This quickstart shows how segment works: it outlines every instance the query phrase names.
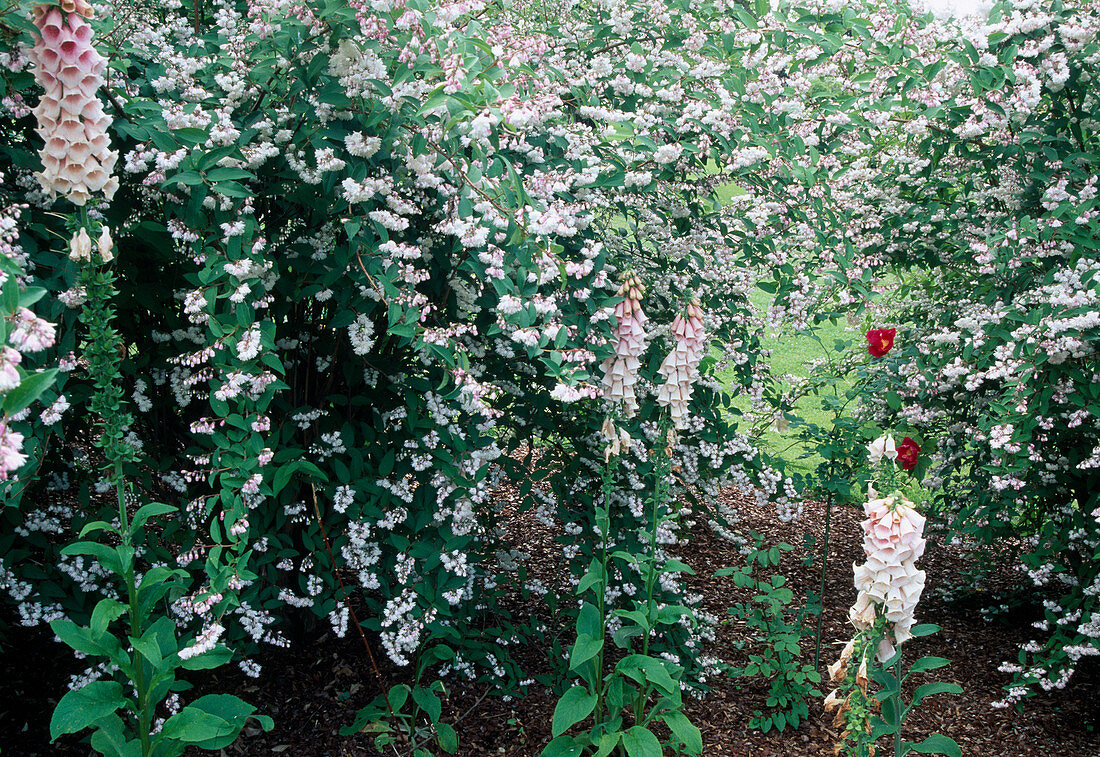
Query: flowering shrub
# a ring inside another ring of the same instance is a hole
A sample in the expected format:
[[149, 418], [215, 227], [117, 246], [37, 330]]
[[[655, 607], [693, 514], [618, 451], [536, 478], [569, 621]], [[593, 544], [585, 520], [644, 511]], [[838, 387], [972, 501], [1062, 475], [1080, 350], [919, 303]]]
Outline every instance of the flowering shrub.
[[[723, 64], [735, 40], [707, 32], [727, 15], [724, 4], [670, 3], [654, 17], [647, 8], [564, 7], [557, 27], [536, 28], [524, 13], [463, 4], [309, 2], [291, 17], [282, 6], [224, 1], [195, 9], [164, 2], [129, 8], [24, 3], [3, 17], [2, 143], [25, 214], [5, 237], [50, 292], [49, 317], [58, 322], [59, 396], [43, 393], [44, 413], [26, 432], [27, 474], [5, 492], [3, 586], [26, 625], [68, 619], [81, 624], [113, 586], [99, 566], [62, 548], [91, 521], [121, 524], [98, 459], [80, 445], [108, 390], [131, 409], [112, 418], [112, 441], [139, 498], [170, 497], [182, 505], [132, 536], [140, 569], [183, 570], [169, 613], [187, 656], [227, 642], [248, 675], [260, 672], [249, 656], [257, 644], [284, 645], [329, 628], [343, 636], [352, 614], [337, 571], [350, 577], [363, 624], [396, 665], [436, 662], [444, 675], [520, 680], [506, 652], [523, 632], [494, 599], [521, 558], [497, 541], [494, 493], [509, 478], [539, 515], [557, 528], [577, 578], [592, 557], [593, 510], [603, 453], [601, 365], [621, 392], [623, 456], [608, 536], [621, 551], [642, 549], [640, 482], [653, 475], [648, 448], [667, 445], [655, 421], [667, 403], [680, 429], [670, 455], [669, 499], [688, 494], [701, 504], [723, 484], [736, 483], [789, 507], [794, 490], [729, 423], [730, 399], [714, 374], [730, 363], [737, 388], [759, 399], [768, 389], [747, 294], [773, 243], [761, 230], [799, 218], [801, 205], [723, 208], [715, 190], [729, 180], [772, 193], [799, 182], [784, 164], [761, 173], [762, 148], [739, 146], [754, 131], [781, 133], [787, 117], [744, 108], [729, 93], [777, 86], [773, 75]], [[80, 271], [104, 249], [87, 230], [105, 227], [114, 239], [121, 378], [108, 388], [72, 353], [85, 334], [81, 306], [105, 295]], [[662, 566], [654, 608], [683, 600], [671, 558], [684, 509], [660, 529], [651, 551]], [[686, 616], [654, 638], [654, 649], [696, 657], [706, 627]], [[635, 565], [616, 559], [608, 589], [622, 610], [645, 580]], [[75, 232], [49, 210], [76, 211], [83, 222], [67, 250], [56, 249]], [[619, 296], [616, 283], [627, 268], [637, 277]], [[19, 334], [44, 331], [29, 319]], [[102, 674], [91, 668], [73, 687]]]
[[[103, 568], [63, 548], [92, 521], [122, 529], [97, 457], [82, 443], [111, 399], [108, 446], [141, 500], [170, 497], [182, 505], [132, 536], [140, 569], [183, 570], [169, 610], [183, 660], [228, 641], [245, 673], [259, 674], [250, 652], [332, 631], [343, 636], [356, 616], [395, 665], [516, 685], [523, 677], [506, 653], [528, 631], [502, 608], [523, 555], [499, 540], [496, 504], [504, 484], [557, 533], [570, 570], [562, 588], [526, 581], [523, 592], [574, 592], [603, 542], [611, 546], [603, 627], [614, 635], [644, 586], [648, 611], [694, 605], [678, 583], [681, 530], [724, 484], [739, 484], [788, 520], [799, 512], [795, 488], [738, 427], [721, 369], [760, 412], [782, 395], [768, 375], [748, 294], [756, 283], [776, 294], [766, 318], [799, 326], [873, 298], [872, 277], [889, 266], [918, 268], [890, 321], [907, 325], [868, 332], [868, 348], [891, 391], [864, 393], [877, 421], [911, 433], [893, 452], [917, 473], [930, 457], [958, 527], [986, 541], [1017, 533], [1054, 544], [1034, 573], [1076, 582], [1045, 650], [1064, 662], [1021, 677], [1051, 683], [1075, 650], [1094, 648], [1095, 581], [1075, 558], [1095, 547], [1095, 421], [1090, 339], [1095, 324], [1095, 126], [1096, 10], [1001, 9], [991, 25], [953, 30], [893, 5], [782, 7], [766, 20], [726, 1], [565, 5], [537, 14], [475, 2], [309, 0], [293, 8], [271, 2], [119, 4], [20, 3], [0, 18], [0, 150], [10, 168], [0, 249], [13, 263], [3, 290], [8, 339], [0, 357], [5, 416], [0, 433], [5, 502], [0, 529], [0, 585], [26, 625], [90, 619], [99, 599], [116, 591]], [[688, 687], [704, 679], [708, 619], [696, 611], [663, 625], [645, 652], [676, 656]], [[111, 386], [75, 353], [111, 286], [121, 365]], [[661, 458], [675, 512], [647, 518], [645, 490]], [[601, 487], [601, 467], [610, 448], [619, 458], [613, 486]], [[95, 257], [118, 273], [114, 284], [87, 273]], [[666, 408], [678, 433], [663, 432]], [[722, 202], [730, 182], [744, 192]], [[74, 688], [104, 673], [92, 667]]]
[[933, 521], [981, 544], [1020, 551], [1020, 579], [1046, 587], [1055, 574], [1058, 588], [1049, 592], [1044, 636], [1027, 645], [1024, 658], [1006, 667], [1017, 673], [1007, 705], [1036, 689], [1065, 686], [1077, 660], [1100, 649], [1092, 620], [1098, 611], [1092, 556], [1100, 537], [1096, 519], [1100, 408], [1096, 401], [1097, 274], [1095, 241], [1100, 234], [1096, 174], [1100, 8], [1093, 2], [1065, 5], [1026, 1], [995, 4], [989, 15], [936, 20], [897, 2], [808, 3], [760, 33], [761, 56], [788, 54], [796, 80], [787, 92], [800, 123], [792, 132], [825, 154], [807, 157], [809, 181], [829, 208], [813, 223], [817, 245], [792, 232], [777, 247], [796, 251], [820, 273], [778, 297], [774, 312], [807, 312], [806, 325], [839, 308], [871, 308], [867, 347], [878, 369], [858, 382], [862, 421], [908, 434], [920, 448], [915, 471], [934, 495]]

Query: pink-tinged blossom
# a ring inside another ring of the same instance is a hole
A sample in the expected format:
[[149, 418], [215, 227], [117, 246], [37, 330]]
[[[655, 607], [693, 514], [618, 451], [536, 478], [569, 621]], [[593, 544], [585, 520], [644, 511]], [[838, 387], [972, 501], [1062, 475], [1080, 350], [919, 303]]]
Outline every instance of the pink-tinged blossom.
[[52, 347], [56, 340], [56, 330], [55, 325], [37, 316], [27, 308], [19, 308], [13, 319], [13, 325], [9, 337], [10, 343], [21, 352], [36, 352]]
[[662, 363], [659, 372], [665, 379], [658, 392], [658, 404], [669, 408], [675, 427], [680, 430], [686, 426], [689, 411], [688, 406], [698, 374], [698, 369], [704, 353], [706, 341], [703, 325], [703, 314], [698, 302], [693, 302], [687, 308], [685, 313], [676, 315], [671, 330], [675, 346]]
[[604, 373], [603, 381], [605, 396], [613, 402], [622, 403], [625, 416], [632, 417], [639, 408], [634, 387], [637, 381], [641, 357], [644, 353], [646, 340], [645, 325], [647, 319], [641, 307], [642, 285], [636, 276], [630, 275], [620, 288], [617, 295], [624, 299], [615, 306], [615, 313], [617, 321], [613, 337], [615, 355], [605, 360], [602, 366]]
[[19, 386], [21, 380], [17, 366], [18, 366], [22, 359], [22, 355], [16, 350], [6, 346], [0, 347], [0, 392], [7, 392]]
[[60, 193], [77, 205], [83, 206], [92, 195], [102, 192], [109, 201], [118, 187], [118, 179], [112, 175], [118, 152], [111, 150], [107, 131], [111, 120], [104, 112], [96, 94], [102, 84], [106, 61], [91, 45], [92, 29], [81, 14], [92, 14], [87, 3], [80, 3], [79, 12], [64, 13], [57, 6], [41, 5], [34, 8], [34, 23], [40, 33], [31, 54], [36, 82], [45, 90], [39, 105], [34, 110], [38, 123], [37, 132], [46, 144], [39, 152], [44, 169], [36, 175], [43, 188], [52, 195]]
[[855, 586], [859, 592], [856, 603], [850, 610], [850, 620], [857, 628], [866, 629], [872, 626], [877, 615], [882, 614], [891, 624], [888, 635], [880, 644], [877, 655], [880, 662], [884, 662], [894, 654], [896, 646], [911, 637], [915, 609], [925, 585], [925, 571], [916, 569], [915, 563], [924, 553], [926, 543], [922, 534], [926, 519], [914, 510], [912, 503], [899, 497], [873, 499], [863, 506], [868, 518], [862, 522], [864, 533], [864, 550], [868, 560], [862, 565], [853, 565]]
[[70, 404], [65, 396], [61, 395], [47, 408], [41, 414], [40, 419], [43, 424], [48, 426], [59, 422], [64, 412], [70, 408]]
[[27, 461], [27, 455], [21, 452], [24, 439], [24, 435], [11, 429], [4, 423], [0, 423], [0, 480], [6, 480], [11, 473], [19, 469]]

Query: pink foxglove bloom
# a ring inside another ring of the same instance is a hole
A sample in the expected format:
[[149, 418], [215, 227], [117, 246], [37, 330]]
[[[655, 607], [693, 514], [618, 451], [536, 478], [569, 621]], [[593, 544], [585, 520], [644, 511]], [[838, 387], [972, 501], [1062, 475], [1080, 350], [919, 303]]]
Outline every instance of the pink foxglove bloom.
[[109, 200], [117, 189], [118, 179], [112, 175], [118, 153], [111, 150], [107, 130], [111, 120], [104, 112], [96, 92], [102, 84], [106, 61], [92, 46], [92, 29], [83, 16], [91, 16], [91, 8], [82, 0], [68, 2], [75, 11], [66, 13], [55, 5], [39, 5], [34, 10], [34, 23], [40, 33], [31, 54], [36, 81], [46, 90], [34, 112], [38, 122], [37, 132], [46, 144], [40, 151], [44, 170], [36, 175], [43, 188], [51, 194], [61, 193], [77, 205], [83, 206], [91, 196], [100, 192]]
[[685, 428], [688, 415], [688, 405], [698, 373], [698, 369], [703, 356], [706, 342], [703, 326], [702, 311], [697, 302], [692, 302], [683, 314], [677, 314], [670, 329], [675, 342], [673, 349], [662, 363], [659, 372], [665, 380], [658, 392], [658, 404], [669, 408], [675, 427], [679, 429]]
[[36, 352], [52, 347], [56, 340], [56, 330], [55, 325], [37, 316], [27, 308], [20, 308], [13, 318], [13, 323], [9, 337], [10, 343], [21, 352]]
[[897, 496], [870, 500], [863, 506], [868, 517], [862, 524], [864, 531], [864, 550], [868, 560], [862, 565], [854, 565], [855, 586], [859, 592], [857, 600], [850, 612], [850, 620], [858, 628], [865, 629], [873, 625], [876, 615], [881, 614], [892, 624], [889, 635], [880, 645], [876, 656], [883, 663], [894, 654], [894, 647], [911, 637], [915, 609], [925, 585], [925, 572], [917, 569], [915, 563], [924, 553], [926, 542], [922, 534], [926, 519], [914, 510], [912, 503]]
[[6, 346], [0, 347], [0, 392], [7, 392], [19, 386], [21, 380], [17, 366], [21, 362], [22, 356], [18, 351]]
[[19, 469], [27, 461], [27, 455], [23, 454], [21, 450], [24, 439], [23, 435], [10, 429], [6, 424], [0, 423], [0, 480], [6, 480], [11, 473]]
[[618, 295], [624, 298], [616, 307], [615, 312], [617, 321], [614, 333], [615, 355], [604, 361], [602, 366], [604, 373], [603, 383], [605, 396], [613, 402], [621, 402], [627, 417], [633, 416], [638, 408], [634, 386], [637, 381], [641, 358], [644, 352], [646, 339], [645, 326], [647, 319], [641, 307], [642, 286], [637, 277], [630, 275], [620, 288]]

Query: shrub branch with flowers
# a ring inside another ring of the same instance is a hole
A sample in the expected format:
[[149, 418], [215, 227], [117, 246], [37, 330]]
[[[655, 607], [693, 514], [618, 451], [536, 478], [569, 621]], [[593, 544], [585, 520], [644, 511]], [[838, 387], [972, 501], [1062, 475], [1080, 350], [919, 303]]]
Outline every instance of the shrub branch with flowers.
[[[889, 3], [744, 7], [726, 0], [564, 4], [557, 8], [418, 0], [259, 2], [19, 2], [0, 15], [0, 153], [4, 160], [2, 381], [0, 587], [24, 625], [100, 629], [119, 574], [137, 599], [139, 573], [172, 583], [162, 619], [133, 614], [130, 668], [97, 662], [71, 682], [74, 693], [126, 679], [138, 686], [129, 729], [145, 754], [174, 737], [153, 735], [190, 708], [183, 685], [152, 696], [146, 661], [169, 680], [186, 660], [232, 661], [257, 676], [256, 650], [357, 630], [393, 665], [416, 671], [409, 695], [437, 702], [420, 676], [492, 681], [504, 694], [527, 679], [508, 651], [543, 628], [507, 613], [509, 591], [535, 593], [589, 626], [592, 565], [602, 558], [599, 630], [678, 677], [673, 687], [634, 671], [588, 670], [588, 695], [627, 677], [639, 685], [632, 717], [663, 719], [690, 750], [696, 733], [676, 716], [681, 688], [701, 689], [712, 668], [702, 650], [715, 620], [692, 608], [675, 551], [699, 511], [726, 533], [718, 490], [737, 484], [789, 521], [801, 512], [794, 484], [738, 424], [731, 393], [748, 395], [756, 412], [775, 414], [783, 389], [769, 374], [749, 293], [757, 283], [776, 295], [765, 320], [799, 326], [872, 299], [874, 275], [892, 266], [920, 271], [904, 281], [892, 323], [868, 334], [870, 354], [884, 356], [889, 393], [865, 392], [865, 413], [936, 448], [932, 479], [960, 509], [955, 527], [989, 541], [1020, 529], [1050, 551], [1034, 574], [1067, 576], [1042, 674], [1022, 668], [1023, 682], [1063, 680], [1069, 659], [1095, 647], [1095, 577], [1079, 555], [1095, 545], [1091, 422], [1095, 203], [1096, 9], [999, 8], [988, 27], [951, 28]], [[560, 587], [513, 580], [525, 556], [500, 538], [500, 504], [512, 491], [557, 533], [569, 570]], [[68, 546], [101, 522], [133, 551], [116, 569]], [[248, 714], [229, 706], [215, 736], [188, 743], [223, 744]], [[170, 498], [180, 506], [138, 518], [133, 504]], [[907, 471], [921, 450], [908, 436], [893, 450]], [[585, 748], [601, 749], [610, 733], [598, 724]], [[154, 650], [141, 639], [155, 625], [165, 644]], [[744, 191], [723, 202], [730, 182]]]

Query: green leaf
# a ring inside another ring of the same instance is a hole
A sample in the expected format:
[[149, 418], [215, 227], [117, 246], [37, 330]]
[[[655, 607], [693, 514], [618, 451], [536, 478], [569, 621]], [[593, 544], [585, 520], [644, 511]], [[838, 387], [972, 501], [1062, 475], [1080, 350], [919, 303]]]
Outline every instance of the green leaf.
[[569, 736], [560, 736], [551, 741], [543, 750], [540, 754], [540, 757], [582, 757], [584, 750], [583, 745], [579, 743], [573, 738]]
[[579, 634], [570, 652], [570, 670], [575, 670], [584, 663], [597, 656], [603, 647], [604, 643], [603, 639], [594, 639], [586, 634]]
[[222, 718], [197, 709], [192, 704], [167, 719], [159, 735], [163, 738], [190, 744], [221, 743], [229, 739], [223, 746], [231, 744], [239, 730]]
[[626, 750], [628, 757], [662, 757], [663, 753], [657, 737], [650, 731], [643, 726], [635, 725], [622, 735], [622, 743]]
[[47, 290], [41, 287], [28, 287], [19, 294], [18, 306], [28, 308], [39, 300], [45, 295]]
[[910, 673], [919, 673], [944, 667], [950, 664], [950, 660], [941, 657], [933, 656], [926, 656], [917, 660], [910, 669]]
[[601, 638], [603, 635], [603, 625], [600, 617], [598, 608], [591, 603], [585, 602], [582, 606], [579, 613], [576, 625], [576, 629], [579, 635], [581, 634], [589, 636], [593, 638]]
[[136, 534], [139, 530], [150, 518], [175, 512], [179, 509], [163, 503], [157, 503], [155, 502], [146, 504], [137, 510], [132, 519], [131, 524], [131, 534]]
[[440, 720], [442, 705], [440, 698], [434, 693], [429, 690], [418, 687], [414, 687], [411, 691], [412, 698], [418, 707], [427, 713], [432, 723], [436, 723]]
[[561, 735], [572, 726], [588, 717], [595, 708], [597, 697], [582, 686], [572, 686], [561, 698], [555, 707], [552, 720], [552, 735], [556, 737]]
[[61, 551], [61, 555], [87, 555], [92, 556], [105, 568], [111, 572], [117, 574], [122, 574], [122, 563], [118, 551], [106, 545], [93, 542], [78, 542], [65, 546]]
[[615, 670], [641, 683], [641, 679], [631, 674], [636, 671], [641, 672], [645, 679], [662, 689], [667, 693], [672, 694], [679, 691], [679, 686], [670, 675], [665, 665], [665, 661], [660, 659], [639, 654], [633, 654], [623, 658], [616, 666]]
[[[201, 697], [165, 723], [164, 731], [168, 737], [209, 750], [223, 749], [233, 743], [248, 719], [254, 712], [254, 707], [235, 696], [226, 694], [212, 694]], [[256, 716], [264, 731], [270, 731], [274, 723], [268, 716]], [[186, 713], [187, 717], [182, 719], [169, 730], [169, 723]]]
[[78, 535], [78, 538], [82, 539], [90, 533], [105, 530], [111, 533], [118, 534], [118, 529], [111, 524], [105, 521], [98, 520], [90, 522], [84, 525]]
[[127, 612], [128, 607], [115, 599], [105, 598], [98, 603], [94, 609], [91, 616], [89, 630], [91, 638], [98, 641], [104, 636], [110, 623], [120, 617]]
[[437, 738], [440, 748], [449, 754], [453, 754], [458, 750], [459, 740], [456, 730], [450, 725], [446, 723], [437, 723], [436, 728]]
[[185, 669], [190, 670], [212, 669], [220, 666], [228, 662], [232, 657], [232, 651], [224, 645], [217, 645], [208, 651], [198, 655], [181, 661], [180, 666]]
[[69, 691], [59, 702], [52, 715], [50, 725], [51, 743], [62, 735], [78, 732], [90, 726], [98, 720], [111, 714], [127, 703], [121, 684], [115, 681], [100, 680], [92, 682], [77, 690]]
[[207, 180], [213, 182], [244, 179], [251, 179], [256, 178], [254, 174], [244, 169], [225, 167], [220, 167], [209, 170], [206, 174]]
[[141, 744], [138, 739], [128, 740], [123, 722], [115, 713], [99, 720], [96, 724], [96, 729], [91, 738], [91, 745], [97, 752], [105, 757], [141, 757]]
[[928, 737], [918, 744], [911, 744], [912, 751], [924, 754], [941, 754], [950, 757], [961, 757], [962, 753], [960, 747], [952, 738], [939, 734], [933, 734]]
[[925, 697], [941, 694], [958, 694], [963, 693], [963, 688], [957, 684], [945, 682], [932, 682], [918, 687], [914, 692], [912, 701], [908, 707], [907, 711], [918, 705]]
[[10, 390], [4, 397], [3, 404], [4, 413], [10, 415], [18, 412], [26, 408], [39, 399], [43, 392], [53, 384], [59, 370], [54, 368], [36, 373], [28, 374], [16, 388]]
[[678, 709], [663, 715], [662, 718], [669, 727], [673, 734], [684, 746], [687, 753], [691, 755], [698, 755], [702, 753], [703, 744], [700, 729], [690, 722], [686, 715]]
[[598, 748], [594, 754], [593, 757], [608, 757], [615, 748], [620, 743], [621, 737], [621, 733], [617, 731], [613, 732], [605, 733], [601, 735], [598, 741], [594, 745]]
[[121, 649], [117, 639], [105, 632], [94, 638], [91, 629], [80, 626], [68, 620], [55, 620], [50, 623], [51, 628], [61, 641], [73, 649], [85, 654], [113, 658], [114, 654]]

